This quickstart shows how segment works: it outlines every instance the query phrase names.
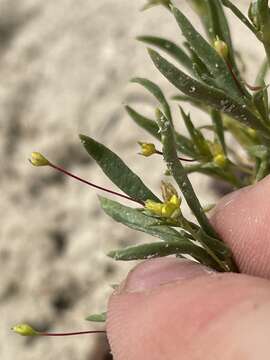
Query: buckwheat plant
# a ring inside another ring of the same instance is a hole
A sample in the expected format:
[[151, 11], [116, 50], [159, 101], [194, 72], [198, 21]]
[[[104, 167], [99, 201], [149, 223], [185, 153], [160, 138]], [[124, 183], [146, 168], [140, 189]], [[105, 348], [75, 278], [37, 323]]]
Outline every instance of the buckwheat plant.
[[[172, 21], [176, 21], [185, 39], [185, 44], [176, 44], [164, 38], [151, 36], [139, 36], [138, 40], [149, 45], [148, 53], [154, 65], [165, 78], [178, 90], [172, 100], [180, 109], [176, 119], [172, 118], [171, 105], [159, 86], [146, 78], [135, 78], [131, 81], [144, 87], [157, 101], [159, 105], [154, 111], [153, 119], [148, 118], [129, 106], [125, 107], [132, 120], [162, 145], [157, 146], [150, 142], [140, 142], [141, 154], [146, 157], [159, 156], [167, 166], [166, 181], [162, 182], [160, 194], [154, 194], [140, 178], [111, 150], [104, 145], [85, 135], [80, 135], [80, 139], [85, 149], [115, 185], [120, 189], [118, 193], [80, 178], [48, 160], [41, 153], [34, 152], [30, 161], [35, 166], [48, 166], [90, 186], [113, 195], [113, 199], [100, 196], [100, 204], [105, 213], [117, 221], [132, 229], [146, 233], [156, 238], [156, 241], [109, 252], [108, 256], [116, 260], [136, 260], [173, 255], [177, 257], [190, 257], [198, 262], [221, 272], [239, 272], [230, 250], [212, 227], [188, 177], [190, 173], [198, 172], [227, 183], [234, 189], [258, 182], [270, 172], [270, 124], [267, 86], [264, 82], [270, 60], [270, 11], [267, 0], [255, 0], [250, 5], [247, 17], [230, 0], [188, 0], [200, 18], [205, 29], [206, 37], [202, 36], [179, 9], [174, 6], [171, 0], [149, 0], [144, 9], [160, 5], [170, 12]], [[240, 56], [233, 46], [229, 27], [223, 8], [229, 9], [255, 36], [254, 41], [259, 41], [264, 47], [266, 56], [252, 85], [247, 84], [239, 68]], [[209, 125], [196, 128], [189, 114], [180, 107], [182, 102], [187, 102], [207, 113], [209, 117]], [[38, 332], [25, 323], [14, 327], [14, 331], [22, 335], [39, 336], [81, 334], [81, 332], [59, 334]], [[193, 222], [187, 219], [181, 210], [181, 200], [183, 196], [197, 221]], [[184, 136], [175, 130], [174, 125], [181, 117], [190, 136]], [[88, 320], [101, 322], [106, 320], [106, 313], [89, 316]], [[237, 141], [242, 150], [231, 147], [228, 143], [228, 135]], [[130, 200], [130, 207], [120, 203], [121, 197]], [[169, 58], [173, 58], [178, 65], [173, 65]]]

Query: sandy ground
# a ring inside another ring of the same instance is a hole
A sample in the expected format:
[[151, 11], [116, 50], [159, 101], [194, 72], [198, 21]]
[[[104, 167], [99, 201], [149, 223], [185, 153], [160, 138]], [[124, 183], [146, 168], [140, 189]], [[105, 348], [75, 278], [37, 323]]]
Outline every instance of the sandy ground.
[[[86, 133], [104, 142], [118, 153], [157, 191], [164, 167], [159, 159], [144, 159], [137, 156], [136, 140], [150, 139], [131, 122], [123, 110], [123, 103], [140, 104], [137, 108], [148, 114], [152, 114], [153, 99], [137, 86], [128, 84], [128, 80], [135, 75], [146, 76], [157, 82], [171, 95], [175, 92], [153, 67], [146, 53], [144, 46], [133, 40], [135, 36], [141, 34], [160, 34], [175, 40], [181, 39], [181, 35], [170, 15], [159, 8], [142, 14], [137, 11], [145, 1], [119, 0], [46, 0], [0, 0], [0, 156], [1, 168], [0, 177], [1, 191], [0, 214], [0, 270], [1, 274], [0, 293], [0, 360], [20, 359], [25, 360], [68, 360], [105, 359], [103, 350], [104, 344], [102, 337], [90, 336], [60, 339], [27, 339], [16, 336], [9, 331], [10, 325], [20, 322], [29, 322], [40, 329], [59, 330], [74, 330], [103, 327], [90, 324], [83, 320], [88, 314], [106, 309], [106, 301], [111, 291], [110, 284], [120, 282], [130, 265], [120, 263], [116, 264], [105, 256], [107, 251], [118, 246], [148, 240], [146, 236], [133, 232], [111, 221], [100, 211], [95, 191], [57, 174], [46, 168], [36, 169], [28, 164], [27, 159], [32, 150], [41, 151], [57, 164], [65, 166], [69, 170], [103, 185], [111, 186], [105, 176], [89, 158], [78, 141], [77, 133]], [[263, 49], [249, 46], [253, 38], [243, 27], [233, 21], [236, 46], [244, 51], [248, 66], [247, 80], [253, 82]], [[195, 187], [200, 189], [200, 199], [204, 205], [217, 199], [206, 178], [193, 177]], [[175, 1], [186, 13], [190, 13], [186, 1]], [[201, 114], [192, 111], [198, 122], [203, 121]], [[243, 0], [238, 3], [246, 9], [248, 1]], [[192, 15], [194, 23], [199, 26], [198, 19]]]

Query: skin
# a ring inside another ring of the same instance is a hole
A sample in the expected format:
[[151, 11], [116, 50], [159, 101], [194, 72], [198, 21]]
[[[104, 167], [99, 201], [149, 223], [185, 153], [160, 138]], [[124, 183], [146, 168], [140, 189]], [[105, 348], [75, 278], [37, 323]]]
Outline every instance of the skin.
[[200, 265], [184, 260], [172, 258], [149, 260], [136, 266], [129, 274], [118, 290], [110, 297], [108, 308], [107, 332], [113, 355], [115, 360], [172, 360], [177, 359], [186, 360], [247, 360], [270, 359], [270, 200], [270, 177], [267, 177], [258, 184], [235, 192], [221, 200], [211, 218], [212, 224], [233, 252], [241, 274], [220, 274]]

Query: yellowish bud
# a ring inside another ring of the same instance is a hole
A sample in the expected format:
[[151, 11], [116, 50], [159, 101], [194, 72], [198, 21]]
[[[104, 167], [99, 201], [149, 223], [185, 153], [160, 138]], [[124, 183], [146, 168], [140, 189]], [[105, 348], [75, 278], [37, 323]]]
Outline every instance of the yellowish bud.
[[148, 157], [156, 153], [156, 149], [154, 144], [152, 143], [147, 143], [139, 142], [140, 147], [141, 145], [141, 150], [140, 154], [144, 156]]
[[30, 326], [27, 324], [20, 324], [15, 326], [14, 326], [10, 329], [13, 331], [18, 334], [22, 335], [23, 336], [36, 336], [40, 334]]
[[257, 137], [257, 133], [256, 130], [255, 130], [252, 128], [248, 128], [247, 131], [249, 135], [253, 138], [256, 138]]
[[41, 153], [37, 152], [32, 152], [30, 161], [33, 166], [46, 166], [50, 165], [50, 163]]
[[221, 167], [225, 167], [225, 166], [227, 163], [227, 159], [224, 154], [221, 153], [221, 154], [216, 155], [213, 160], [213, 161], [217, 166]]
[[223, 41], [217, 38], [214, 42], [214, 47], [217, 52], [222, 58], [226, 60], [228, 58], [229, 50], [227, 44]]

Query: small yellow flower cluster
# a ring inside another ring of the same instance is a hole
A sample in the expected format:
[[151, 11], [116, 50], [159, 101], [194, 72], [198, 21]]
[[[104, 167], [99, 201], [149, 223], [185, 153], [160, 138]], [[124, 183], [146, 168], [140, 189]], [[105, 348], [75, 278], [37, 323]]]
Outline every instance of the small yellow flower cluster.
[[144, 156], [148, 157], [156, 153], [157, 151], [154, 144], [153, 143], [149, 143], [139, 142], [140, 147], [141, 145], [141, 150], [140, 154]]
[[175, 194], [171, 196], [171, 198], [163, 203], [156, 202], [151, 200], [147, 200], [145, 204], [145, 208], [154, 214], [159, 216], [168, 218], [172, 218], [179, 214], [181, 202], [181, 198], [180, 198]]

